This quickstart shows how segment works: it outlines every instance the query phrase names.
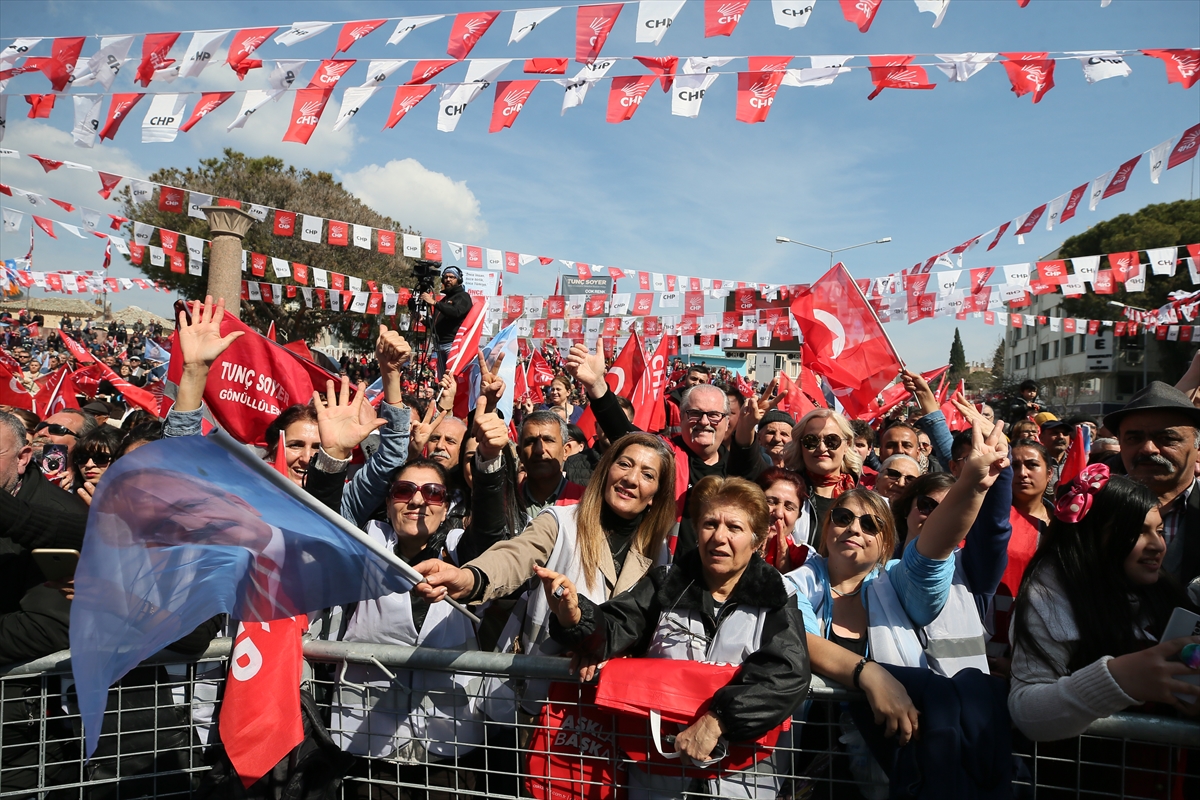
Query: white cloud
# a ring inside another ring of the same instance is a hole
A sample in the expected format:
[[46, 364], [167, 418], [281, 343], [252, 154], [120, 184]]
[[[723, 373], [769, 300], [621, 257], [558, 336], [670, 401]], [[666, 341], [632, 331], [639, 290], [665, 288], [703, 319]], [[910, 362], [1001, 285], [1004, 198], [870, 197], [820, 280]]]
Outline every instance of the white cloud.
[[414, 159], [393, 160], [382, 166], [373, 164], [339, 176], [345, 188], [375, 210], [431, 236], [475, 242], [486, 236], [489, 228], [481, 216], [480, 203], [465, 181], [455, 181], [447, 175], [429, 170]]

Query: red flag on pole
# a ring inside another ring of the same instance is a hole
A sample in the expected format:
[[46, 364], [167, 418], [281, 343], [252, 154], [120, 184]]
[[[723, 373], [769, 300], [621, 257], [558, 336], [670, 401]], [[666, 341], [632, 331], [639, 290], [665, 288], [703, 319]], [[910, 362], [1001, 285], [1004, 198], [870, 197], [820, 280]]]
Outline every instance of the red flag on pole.
[[824, 376], [846, 410], [856, 417], [871, 410], [879, 392], [892, 381], [903, 365], [877, 316], [844, 266], [839, 262], [792, 303], [791, 309], [803, 334], [803, 361]]
[[667, 367], [670, 361], [670, 350], [669, 343], [672, 337], [663, 336], [654, 354], [650, 359], [644, 379], [648, 384], [643, 404], [635, 406], [634, 424], [642, 430], [653, 432], [661, 431], [666, 425], [666, 410], [664, 404], [665, 389], [667, 384]]
[[1077, 425], [1073, 433], [1064, 461], [1058, 483], [1059, 486], [1066, 486], [1077, 477], [1088, 464], [1089, 454], [1085, 445], [1085, 434], [1082, 425]]
[[446, 371], [453, 375], [457, 375], [468, 367], [474, 361], [479, 350], [480, 340], [484, 322], [487, 301], [480, 297], [472, 297], [473, 306], [458, 328], [446, 362]]
[[532, 354], [528, 366], [527, 384], [530, 390], [541, 388], [550, 385], [554, 376], [553, 371], [539, 351], [535, 350]]
[[[303, 723], [300, 704], [300, 685], [303, 662], [301, 636], [307, 626], [307, 617], [301, 617], [265, 622], [242, 622], [235, 638], [219, 722], [220, 737], [228, 756], [244, 786], [248, 788], [268, 772], [303, 741]], [[250, 579], [260, 580], [257, 563]]]

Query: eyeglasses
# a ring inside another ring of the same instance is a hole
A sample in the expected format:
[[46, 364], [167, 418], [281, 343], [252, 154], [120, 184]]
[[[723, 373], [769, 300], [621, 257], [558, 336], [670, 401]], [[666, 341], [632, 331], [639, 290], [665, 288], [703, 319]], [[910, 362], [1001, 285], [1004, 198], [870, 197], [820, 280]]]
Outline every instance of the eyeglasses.
[[825, 448], [830, 451], [836, 450], [842, 446], [847, 439], [837, 434], [828, 434], [823, 436], [819, 436], [815, 434], [808, 434], [801, 438], [800, 443], [805, 450], [812, 451], [817, 450], [819, 446], [823, 444]]
[[893, 468], [889, 468], [885, 470], [885, 475], [890, 479], [903, 485], [909, 481], [915, 479], [916, 476], [909, 475], [901, 472]]
[[89, 460], [97, 466], [104, 466], [109, 465], [112, 461], [112, 455], [108, 453], [76, 453], [76, 462], [79, 466], [83, 466], [87, 464]]
[[830, 521], [839, 528], [848, 528], [857, 518], [863, 533], [874, 536], [879, 534], [882, 528], [882, 522], [876, 517], [870, 514], [856, 515], [849, 508], [842, 506], [830, 510]]
[[915, 505], [919, 513], [928, 516], [939, 506], [939, 502], [928, 496], [921, 495], [915, 499]]
[[435, 483], [428, 483], [420, 485], [407, 481], [398, 481], [391, 486], [390, 493], [391, 500], [402, 503], [409, 503], [415, 496], [419, 492], [427, 505], [434, 506], [444, 506], [447, 496], [447, 489], [443, 484]]
[[711, 411], [689, 410], [683, 413], [687, 420], [692, 423], [699, 422], [702, 418], [706, 418], [709, 423], [714, 425], [718, 424], [729, 415], [726, 411]]
[[35, 434], [45, 429], [50, 435], [59, 436], [68, 436], [79, 437], [76, 432], [62, 425], [43, 422], [37, 425], [34, 430]]

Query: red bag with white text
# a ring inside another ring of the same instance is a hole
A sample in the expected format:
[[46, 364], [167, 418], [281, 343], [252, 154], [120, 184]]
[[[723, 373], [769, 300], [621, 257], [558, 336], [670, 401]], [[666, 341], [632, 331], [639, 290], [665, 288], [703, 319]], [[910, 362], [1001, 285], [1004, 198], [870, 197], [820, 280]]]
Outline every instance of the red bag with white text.
[[526, 790], [530, 796], [539, 800], [607, 800], [625, 797], [625, 779], [618, 779], [619, 758], [614, 743], [614, 718], [612, 713], [595, 707], [596, 686], [556, 682], [551, 684], [548, 700], [543, 706], [538, 725], [528, 746]]
[[770, 756], [782, 733], [790, 729], [791, 716], [750, 744], [727, 744], [727, 755], [714, 763], [688, 766], [689, 762], [675, 751], [674, 735], [694, 722], [705, 713], [714, 694], [733, 680], [740, 668], [733, 665], [719, 665], [686, 660], [620, 658], [609, 661], [601, 670], [596, 697], [597, 708], [617, 712], [617, 747], [629, 758], [651, 773], [677, 775], [682, 772], [694, 778], [715, 779], [728, 772], [746, 770]]

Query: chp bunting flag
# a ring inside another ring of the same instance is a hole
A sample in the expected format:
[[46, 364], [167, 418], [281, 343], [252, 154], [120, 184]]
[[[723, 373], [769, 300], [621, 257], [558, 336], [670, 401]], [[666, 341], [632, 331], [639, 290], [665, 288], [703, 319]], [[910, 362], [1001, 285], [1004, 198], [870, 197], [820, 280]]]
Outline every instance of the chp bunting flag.
[[867, 33], [883, 0], [839, 0], [843, 14], [846, 20], [856, 25], [861, 33]]
[[1048, 52], [1035, 53], [1031, 52], [1023, 53], [1000, 53], [1006, 60], [1001, 62], [1009, 77], [1012, 90], [1018, 97], [1031, 93], [1033, 103], [1038, 103], [1047, 92], [1054, 87], [1053, 77], [1055, 64], [1055, 60], [1047, 58]]
[[840, 262], [800, 295], [790, 306], [804, 337], [803, 361], [824, 376], [843, 406], [855, 417], [870, 411], [879, 392], [892, 381], [903, 365], [875, 313], [844, 266]]
[[501, 12], [497, 11], [482, 11], [461, 13], [456, 15], [449, 37], [447, 49], [447, 54], [458, 60], [465, 59], [479, 40], [487, 31]]
[[176, 61], [167, 57], [169, 52], [179, 37], [180, 33], [159, 33], [157, 34], [147, 34], [143, 39], [142, 59], [137, 70], [134, 80], [146, 88], [153, 79], [157, 71], [168, 68]]
[[534, 350], [528, 363], [527, 380], [528, 387], [532, 390], [549, 386], [553, 379], [555, 373], [538, 350]]
[[705, 37], [730, 36], [733, 32], [749, 4], [749, 0], [705, 0], [704, 10], [705, 24]]
[[738, 72], [737, 106], [736, 120], [751, 124], [765, 121], [778, 89], [786, 73], [782, 71], [773, 71], [763, 72]]
[[1180, 83], [1184, 89], [1190, 89], [1200, 78], [1200, 49], [1154, 49], [1142, 51], [1144, 55], [1160, 59], [1164, 62], [1168, 83]]
[[576, 36], [576, 62], [589, 65], [597, 59], [614, 24], [623, 7], [623, 3], [580, 6], [577, 11]]
[[235, 94], [231, 92], [205, 92], [197, 103], [188, 119], [180, 126], [179, 130], [186, 133], [208, 114], [215, 110]]
[[1141, 153], [1135, 157], [1122, 164], [1116, 171], [1112, 179], [1108, 184], [1103, 193], [1101, 199], [1106, 199], [1125, 190], [1136, 166], [1141, 158]]
[[[84, 44], [87, 37], [63, 37], [54, 39], [52, 46], [52, 55], [48, 57], [38, 57], [26, 58], [22, 66], [9, 69], [0, 70], [0, 83], [16, 75], [34, 71], [41, 71], [51, 82], [54, 92], [62, 92], [70, 81]], [[0, 60], [0, 66], [5, 65], [5, 61]]]
[[378, 20], [364, 20], [346, 23], [340, 31], [337, 46], [334, 55], [338, 53], [348, 51], [355, 43], [380, 27], [388, 20], [379, 18]]
[[651, 86], [655, 80], [655, 75], [643, 75], [641, 76], [625, 76], [613, 78], [609, 95], [606, 119], [608, 123], [618, 123], [631, 119]]
[[[219, 432], [209, 436], [184, 437], [172, 442], [152, 442], [114, 463], [95, 493], [75, 580], [75, 597], [71, 608], [70, 643], [88, 756], [97, 747], [109, 687], [136, 665], [219, 613], [252, 623], [282, 620], [325, 608], [411, 590], [420, 576], [389, 552], [320, 504], [244, 447]], [[252, 641], [240, 636], [230, 667], [247, 679], [260, 669], [274, 670]], [[258, 718], [274, 712], [256, 706]]]
[[265, 27], [239, 30], [234, 36], [229, 48], [226, 62], [238, 76], [239, 80], [243, 80], [250, 69], [261, 68], [263, 61], [249, 58], [252, 53], [277, 31], [278, 27]]
[[290, 123], [282, 141], [307, 144], [313, 133], [328, 101], [332, 94], [333, 89], [304, 88], [296, 91]]
[[515, 81], [497, 81], [495, 91], [495, 96], [489, 132], [494, 133], [506, 128], [511, 128], [520, 112], [539, 82], [535, 80], [517, 80]]
[[1185, 131], [1169, 156], [1167, 168], [1171, 169], [1186, 162], [1195, 156], [1200, 145], [1200, 123]]
[[[927, 90], [935, 88], [935, 84], [929, 83], [924, 67], [910, 65], [915, 55], [874, 55], [869, 58], [871, 65], [869, 69], [875, 88], [867, 97], [871, 101], [886, 88]], [[844, 8], [846, 0], [842, 0]]]
[[391, 129], [413, 108], [434, 90], [435, 85], [399, 86], [396, 91], [385, 129]]
[[128, 115], [128, 113], [145, 95], [141, 93], [118, 93], [112, 95], [105, 124], [99, 134], [101, 139], [113, 139], [121, 124]]

